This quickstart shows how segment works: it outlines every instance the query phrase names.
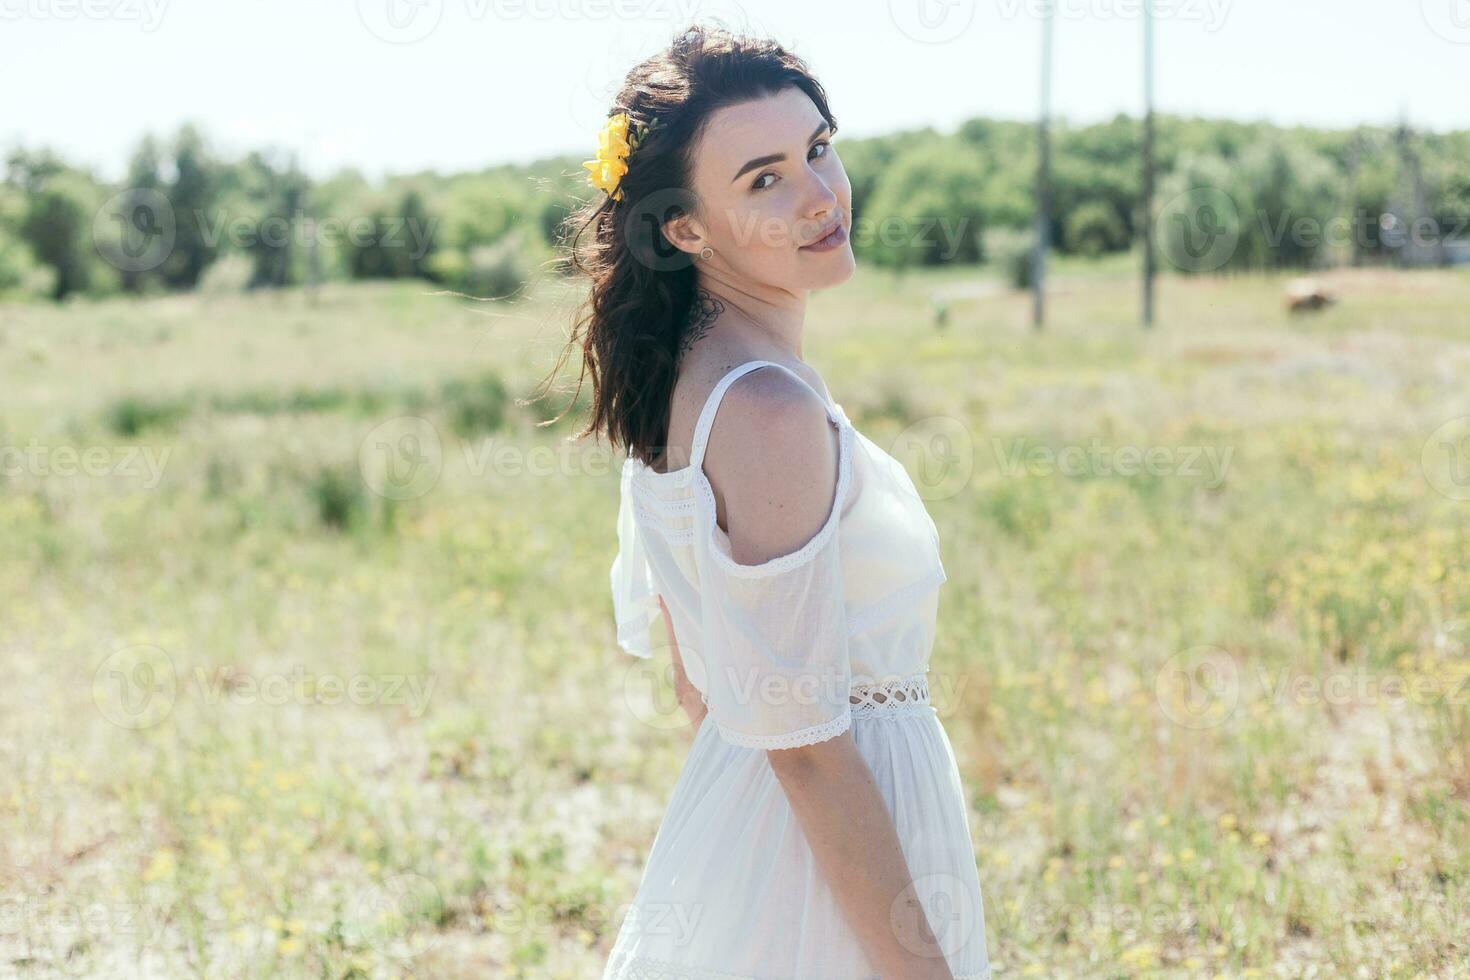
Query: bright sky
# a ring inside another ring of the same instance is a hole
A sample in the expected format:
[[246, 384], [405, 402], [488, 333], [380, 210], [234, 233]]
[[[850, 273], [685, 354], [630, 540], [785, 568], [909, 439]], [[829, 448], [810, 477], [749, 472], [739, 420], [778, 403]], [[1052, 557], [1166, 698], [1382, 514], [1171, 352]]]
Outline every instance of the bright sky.
[[[0, 147], [47, 145], [115, 180], [144, 131], [168, 132], [193, 119], [226, 154], [270, 145], [299, 150], [304, 167], [318, 176], [352, 164], [371, 176], [428, 168], [452, 171], [564, 153], [591, 155], [616, 82], [633, 63], [660, 47], [692, 17], [712, 16], [783, 41], [805, 59], [827, 88], [843, 136], [871, 135], [923, 124], [946, 130], [974, 115], [1029, 119], [1038, 107], [1041, 0], [589, 0], [0, 0], [0, 88], [6, 93]], [[1157, 101], [1161, 111], [1332, 126], [1395, 122], [1402, 113], [1418, 126], [1442, 130], [1470, 127], [1470, 0], [1157, 0]], [[1140, 0], [1057, 0], [1055, 109], [1078, 123], [1138, 111], [1142, 101]]]

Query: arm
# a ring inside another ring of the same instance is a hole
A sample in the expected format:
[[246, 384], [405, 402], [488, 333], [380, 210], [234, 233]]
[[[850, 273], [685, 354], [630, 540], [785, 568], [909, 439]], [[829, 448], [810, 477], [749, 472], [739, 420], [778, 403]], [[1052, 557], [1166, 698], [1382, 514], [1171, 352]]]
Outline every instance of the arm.
[[664, 621], [674, 669], [674, 687], [677, 700], [692, 722], [690, 731], [696, 733], [707, 712], [700, 692], [690, 682], [685, 671], [672, 624], [672, 618], [662, 596], [658, 597]]
[[882, 976], [918, 980], [952, 980], [952, 974], [912, 885], [912, 877], [886, 804], [848, 730], [836, 738], [799, 748], [768, 751], [768, 759], [805, 833], [816, 860], [871, 961]]
[[[910, 980], [951, 980], [952, 975], [920, 905], [891, 814], [849, 729], [835, 737], [796, 748], [767, 750], [767, 757], [823, 873], [864, 950], [883, 977]], [[712, 430], [709, 455], [712, 484], [721, 492], [733, 558], [741, 564], [755, 565], [792, 552], [811, 541], [835, 507], [840, 444], [817, 397], [780, 371], [756, 372], [726, 395], [730, 415], [720, 414]]]

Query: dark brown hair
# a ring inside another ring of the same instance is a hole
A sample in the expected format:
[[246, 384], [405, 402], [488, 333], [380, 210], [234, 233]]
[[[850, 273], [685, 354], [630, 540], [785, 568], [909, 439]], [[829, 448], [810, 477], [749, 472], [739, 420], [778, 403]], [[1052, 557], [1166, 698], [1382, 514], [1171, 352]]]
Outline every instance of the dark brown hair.
[[[587, 277], [591, 288], [556, 367], [580, 344], [583, 357], [577, 387], [590, 374], [593, 394], [588, 424], [576, 437], [606, 433], [613, 448], [625, 447], [646, 465], [653, 465], [666, 442], [669, 407], [676, 377], [680, 344], [696, 298], [697, 275], [692, 256], [675, 248], [663, 235], [662, 223], [694, 208], [692, 177], [695, 147], [712, 113], [720, 108], [771, 95], [793, 85], [808, 94], [834, 133], [837, 129], [823, 89], [801, 60], [773, 40], [739, 35], [722, 27], [694, 26], [681, 32], [667, 49], [636, 65], [626, 76], [607, 117], [626, 111], [631, 120], [630, 135], [642, 124], [656, 122], [628, 157], [617, 201], [600, 191], [568, 216], [562, 227], [572, 233], [568, 249], [571, 270]], [[581, 242], [582, 232], [589, 230], [590, 242]]]

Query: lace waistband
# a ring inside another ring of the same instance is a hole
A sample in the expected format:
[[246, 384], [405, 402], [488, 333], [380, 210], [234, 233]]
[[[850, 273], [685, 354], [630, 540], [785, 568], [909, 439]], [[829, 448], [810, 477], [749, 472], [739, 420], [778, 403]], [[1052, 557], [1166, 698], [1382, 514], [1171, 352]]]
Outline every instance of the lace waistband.
[[920, 714], [934, 714], [926, 674], [917, 674], [908, 677], [888, 678], [876, 682], [853, 684], [849, 691], [849, 700], [854, 721], [866, 718], [885, 719]]

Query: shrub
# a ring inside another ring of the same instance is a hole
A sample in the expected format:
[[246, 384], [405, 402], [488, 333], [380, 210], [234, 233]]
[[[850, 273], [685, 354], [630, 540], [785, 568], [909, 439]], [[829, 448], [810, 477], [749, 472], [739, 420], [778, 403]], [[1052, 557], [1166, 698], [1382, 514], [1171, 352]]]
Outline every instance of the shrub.
[[1129, 244], [1127, 227], [1114, 208], [1105, 202], [1091, 201], [1080, 205], [1066, 217], [1064, 225], [1064, 245], [1068, 252], [1095, 258], [1105, 253], [1126, 249]]
[[986, 235], [986, 250], [991, 262], [997, 267], [1005, 281], [1015, 290], [1029, 290], [1033, 284], [1034, 237], [1032, 233], [1009, 228], [989, 230]]

